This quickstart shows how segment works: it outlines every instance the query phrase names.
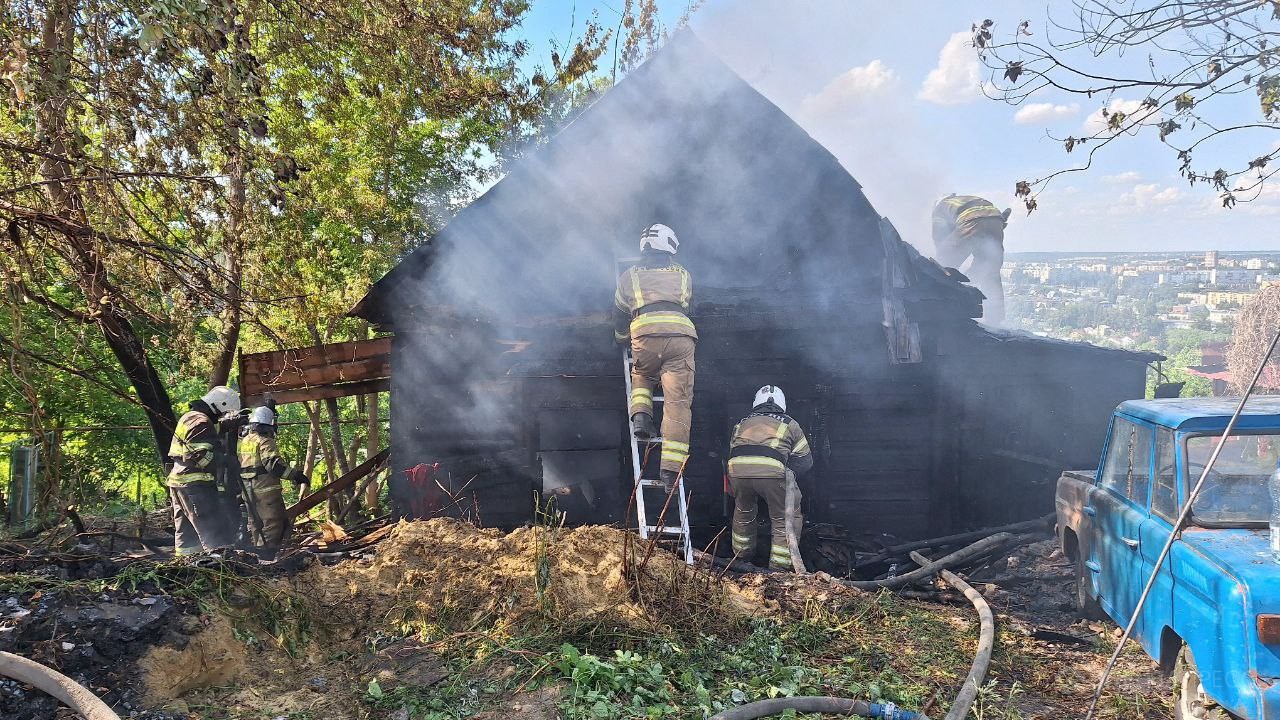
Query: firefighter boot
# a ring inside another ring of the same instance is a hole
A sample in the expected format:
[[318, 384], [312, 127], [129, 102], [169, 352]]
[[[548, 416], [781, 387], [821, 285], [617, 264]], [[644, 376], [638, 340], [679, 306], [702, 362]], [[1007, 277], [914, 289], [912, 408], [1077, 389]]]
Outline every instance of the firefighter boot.
[[678, 472], [665, 469], [660, 471], [658, 482], [662, 489], [666, 494], [670, 495], [677, 482]]
[[631, 418], [634, 429], [634, 435], [637, 440], [646, 441], [650, 440], [655, 436], [656, 432], [652, 415], [645, 412], [636, 412]]

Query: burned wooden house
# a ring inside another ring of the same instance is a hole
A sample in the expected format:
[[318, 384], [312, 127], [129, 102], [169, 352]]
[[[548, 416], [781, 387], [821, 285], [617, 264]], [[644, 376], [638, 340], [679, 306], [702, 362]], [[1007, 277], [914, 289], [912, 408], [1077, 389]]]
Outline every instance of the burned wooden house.
[[[981, 315], [982, 294], [905, 243], [865, 198], [857, 182], [830, 153], [720, 61], [689, 32], [684, 32], [527, 157], [371, 289], [351, 313], [392, 332], [392, 466], [400, 470], [438, 461], [486, 525], [517, 525], [532, 518], [535, 494], [564, 493], [571, 522], [621, 521], [627, 505], [630, 473], [621, 351], [612, 343], [609, 315], [619, 258], [635, 255], [639, 231], [654, 221], [670, 225], [682, 239], [680, 259], [696, 282], [693, 314], [699, 333], [691, 458], [686, 471], [695, 535], [709, 535], [726, 522], [721, 466], [729, 431], [763, 383], [780, 384], [817, 450], [816, 467], [802, 482], [806, 516], [859, 531], [918, 536], [966, 525], [1041, 514], [1051, 510], [1053, 481], [1061, 469], [1094, 466], [1113, 406], [1143, 393], [1148, 356], [988, 331], [972, 319]], [[398, 475], [392, 491], [403, 493], [406, 479]]]

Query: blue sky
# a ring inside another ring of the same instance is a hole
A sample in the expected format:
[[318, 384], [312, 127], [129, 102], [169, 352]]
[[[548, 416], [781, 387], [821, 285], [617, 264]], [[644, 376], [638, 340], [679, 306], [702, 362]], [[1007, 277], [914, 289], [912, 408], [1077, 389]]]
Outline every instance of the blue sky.
[[[1061, 143], [1045, 136], [1080, 135], [1104, 104], [1138, 103], [1143, 96], [1098, 97], [1038, 95], [1017, 108], [983, 97], [968, 33], [971, 23], [987, 16], [997, 21], [997, 31], [1010, 34], [1021, 19], [1030, 20], [1035, 39], [1045, 39], [1047, 13], [1069, 20], [1070, 3], [1058, 1], [1050, 4], [995, 0], [978, 4], [947, 2], [884, 3], [849, 0], [710, 0], [692, 17], [694, 31], [743, 77], [827, 147], [860, 182], [871, 202], [897, 225], [903, 236], [929, 254], [928, 215], [934, 201], [948, 192], [985, 195], [1001, 206], [1018, 206], [1012, 192], [1016, 180], [1037, 178], [1082, 161], [1080, 154], [1065, 155]], [[1007, 251], [1277, 249], [1275, 223], [1280, 217], [1280, 188], [1266, 193], [1258, 202], [1221, 210], [1216, 193], [1202, 186], [1190, 187], [1178, 175], [1174, 152], [1158, 142], [1153, 131], [1112, 144], [1088, 171], [1058, 178], [1040, 198], [1041, 208], [1029, 216], [1016, 209], [1005, 242]], [[536, 0], [520, 32], [533, 44], [533, 58], [547, 57], [550, 37], [566, 42], [593, 10], [603, 26], [615, 25], [621, 3]], [[1272, 151], [1275, 133], [1230, 139], [1216, 147], [1226, 165]], [[1108, 71], [1143, 72], [1149, 59], [1145, 51], [1094, 62]], [[1256, 98], [1244, 94], [1220, 107], [1222, 115], [1257, 119]], [[684, 5], [659, 0], [665, 20], [673, 23]]]

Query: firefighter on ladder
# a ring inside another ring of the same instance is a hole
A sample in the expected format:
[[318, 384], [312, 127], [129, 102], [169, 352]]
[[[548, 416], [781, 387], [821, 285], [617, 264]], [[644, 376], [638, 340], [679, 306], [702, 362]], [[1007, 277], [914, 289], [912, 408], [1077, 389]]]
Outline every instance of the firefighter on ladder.
[[662, 439], [660, 481], [669, 492], [681, 472], [689, 453], [692, 396], [694, 387], [696, 330], [688, 316], [693, 286], [688, 271], [673, 260], [680, 244], [673, 230], [665, 225], [655, 224], [645, 229], [640, 240], [642, 259], [619, 277], [615, 299], [615, 339], [621, 344], [629, 339], [633, 361], [632, 374], [632, 393], [629, 410], [638, 440], [646, 441], [654, 438], [653, 407], [653, 390], [660, 385], [663, 396]]
[[233, 424], [240, 409], [240, 398], [236, 391], [225, 386], [212, 387], [202, 398], [190, 403], [190, 409], [178, 421], [168, 453], [172, 467], [166, 483], [170, 490], [175, 524], [175, 555], [187, 555], [233, 545], [235, 541], [235, 522], [230, 516], [217, 484], [216, 475], [228, 461], [227, 450], [219, 436], [220, 426]]
[[814, 464], [808, 441], [799, 423], [786, 414], [786, 400], [782, 389], [768, 384], [756, 393], [752, 412], [735, 426], [732, 436], [728, 464], [729, 484], [735, 498], [735, 508], [732, 525], [732, 545], [736, 555], [750, 561], [755, 553], [758, 498], [763, 497], [768, 507], [772, 528], [769, 567], [776, 570], [802, 569], [803, 565], [799, 557], [799, 540], [804, 525], [800, 507], [801, 494], [795, 476], [808, 472]]
[[1004, 294], [1000, 272], [1004, 257], [1004, 236], [1011, 210], [1000, 211], [992, 202], [976, 196], [958, 195], [953, 193], [940, 200], [935, 207], [932, 218], [932, 229], [936, 260], [943, 266], [958, 269], [969, 257], [974, 258], [967, 272], [974, 284], [987, 298], [983, 310], [983, 321], [990, 325], [1001, 325], [1004, 319]]
[[290, 528], [287, 518], [281, 481], [286, 478], [299, 487], [309, 484], [307, 476], [282, 458], [276, 441], [276, 412], [269, 406], [256, 407], [249, 417], [249, 423], [238, 444], [241, 479], [262, 526], [254, 541], [256, 545], [272, 550], [278, 549], [286, 538]]

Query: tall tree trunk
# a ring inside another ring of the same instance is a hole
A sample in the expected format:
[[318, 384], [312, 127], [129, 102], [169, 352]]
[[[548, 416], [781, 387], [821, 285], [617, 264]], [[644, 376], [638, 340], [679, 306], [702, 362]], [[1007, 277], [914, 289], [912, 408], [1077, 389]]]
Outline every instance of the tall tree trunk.
[[[226, 385], [229, 379], [239, 339], [242, 317], [242, 294], [244, 239], [247, 207], [245, 151], [242, 130], [244, 122], [241, 110], [241, 83], [235, 68], [228, 68], [224, 104], [224, 143], [227, 156], [227, 174], [229, 178], [228, 212], [224, 243], [227, 255], [225, 306], [222, 316], [222, 331], [220, 348], [215, 358], [209, 381], [210, 385]], [[244, 20], [235, 24], [235, 48], [248, 46], [248, 29]]]
[[52, 0], [48, 6], [42, 31], [42, 47], [37, 51], [36, 120], [40, 135], [48, 139], [50, 152], [41, 160], [41, 173], [47, 182], [45, 188], [55, 212], [87, 230], [82, 233], [67, 233], [79, 286], [90, 314], [96, 322], [108, 346], [121, 365], [146, 413], [161, 463], [165, 463], [169, 443], [176, 421], [167, 392], [135, 331], [116, 298], [111, 297], [106, 267], [98, 247], [102, 240], [91, 228], [81, 199], [73, 184], [64, 182], [73, 175], [66, 160], [71, 132], [68, 123], [69, 105], [72, 97], [71, 72], [76, 30], [76, 2], [72, 0]]
[[308, 415], [309, 423], [307, 446], [303, 469], [303, 473], [310, 477], [314, 471], [319, 445], [320, 428], [318, 418], [318, 414], [312, 408], [310, 403], [304, 403]]

